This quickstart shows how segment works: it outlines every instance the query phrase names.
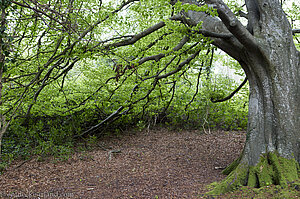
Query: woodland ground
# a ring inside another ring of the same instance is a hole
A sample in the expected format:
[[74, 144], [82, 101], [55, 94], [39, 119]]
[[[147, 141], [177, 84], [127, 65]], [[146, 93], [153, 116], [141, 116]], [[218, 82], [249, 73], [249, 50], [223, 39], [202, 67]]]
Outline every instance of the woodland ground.
[[[207, 189], [207, 185], [215, 181], [222, 180], [225, 176], [221, 174], [221, 169], [233, 161], [241, 152], [245, 139], [245, 132], [235, 132], [215, 131], [208, 134], [198, 131], [171, 131], [161, 128], [156, 130], [127, 132], [120, 136], [114, 136], [103, 139], [97, 143], [97, 147], [90, 151], [76, 152], [64, 161], [58, 161], [54, 158], [48, 158], [44, 161], [40, 161], [36, 158], [26, 161], [15, 161], [0, 177], [0, 198], [95, 198], [99, 199], [152, 198], [202, 198]], [[256, 193], [251, 193], [245, 196], [240, 192], [237, 198], [253, 198]], [[217, 198], [232, 198], [232, 195], [224, 195]]]

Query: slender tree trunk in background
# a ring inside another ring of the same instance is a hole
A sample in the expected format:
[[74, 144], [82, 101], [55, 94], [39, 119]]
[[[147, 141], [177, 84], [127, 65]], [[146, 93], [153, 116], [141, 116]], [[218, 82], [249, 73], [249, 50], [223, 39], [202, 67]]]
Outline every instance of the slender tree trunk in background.
[[[2, 111], [1, 109], [0, 116], [0, 156], [1, 158], [2, 139], [4, 132], [5, 134], [6, 128], [6, 122], [5, 117], [2, 113]], [[2, 96], [3, 80], [3, 67], [1, 67], [0, 70], [0, 107], [2, 107]], [[1, 56], [0, 58], [1, 60]]]
[[206, 2], [214, 5], [218, 12], [220, 20], [200, 13], [189, 11], [188, 16], [196, 22], [203, 21], [203, 29], [213, 32], [232, 34], [232, 38], [211, 38], [214, 40], [213, 44], [220, 48], [240, 63], [246, 74], [249, 81], [250, 88], [248, 125], [246, 142], [243, 152], [240, 157], [227, 168], [223, 172], [230, 175], [211, 192], [217, 194], [232, 190], [235, 186], [246, 185], [254, 187], [259, 187], [271, 184], [276, 184], [284, 186], [293, 181], [299, 179], [300, 172], [299, 168], [300, 160], [300, 54], [297, 50], [294, 44], [292, 34], [292, 29], [278, 0], [245, 0], [248, 11], [248, 24], [247, 29], [241, 24], [227, 6], [220, 0], [211, 0]]
[[2, 99], [3, 89], [3, 84], [4, 82], [3, 77], [5, 62], [5, 42], [3, 38], [5, 37], [4, 31], [5, 33], [6, 19], [6, 15], [5, 8], [1, 5], [2, 6], [1, 11], [1, 19], [0, 44], [1, 44], [0, 47], [0, 156], [1, 158], [2, 139], [2, 138], [8, 127], [8, 122], [7, 124], [4, 114], [3, 116], [3, 111], [2, 107], [3, 103]]

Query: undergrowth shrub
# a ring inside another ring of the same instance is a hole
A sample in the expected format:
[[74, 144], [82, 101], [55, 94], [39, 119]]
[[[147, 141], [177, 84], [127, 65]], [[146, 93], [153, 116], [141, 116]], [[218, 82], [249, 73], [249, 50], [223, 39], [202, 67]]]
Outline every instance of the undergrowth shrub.
[[[210, 102], [212, 97], [220, 99], [228, 96], [237, 85], [235, 82], [222, 77], [218, 77], [220, 83], [216, 85], [204, 79], [198, 93], [195, 94], [195, 89], [187, 89], [181, 85], [177, 86], [177, 91], [172, 97], [159, 91], [145, 102], [138, 103], [127, 113], [118, 118], [105, 123], [99, 130], [93, 132], [90, 137], [87, 135], [79, 136], [86, 130], [98, 124], [112, 114], [126, 99], [120, 94], [119, 98], [114, 100], [120, 100], [119, 105], [114, 101], [112, 102], [105, 98], [100, 102], [97, 96], [92, 102], [80, 107], [80, 109], [66, 114], [61, 114], [54, 112], [53, 107], [62, 106], [63, 101], [52, 102], [55, 106], [49, 106], [49, 111], [45, 110], [43, 112], [35, 111], [25, 125], [23, 120], [18, 117], [11, 125], [3, 138], [2, 155], [2, 161], [8, 162], [17, 157], [27, 158], [33, 155], [38, 156], [42, 159], [47, 156], [53, 156], [62, 159], [67, 159], [72, 152], [74, 147], [79, 137], [80, 141], [89, 142], [88, 146], [94, 145], [97, 139], [94, 135], [100, 136], [115, 132], [119, 134], [125, 129], [134, 128], [141, 130], [145, 128], [150, 128], [158, 124], [174, 128], [193, 129], [209, 129], [242, 130], [246, 129], [247, 124], [248, 100], [248, 90], [246, 86], [238, 94], [228, 101], [217, 103]], [[42, 105], [37, 104], [37, 107], [42, 107]]]

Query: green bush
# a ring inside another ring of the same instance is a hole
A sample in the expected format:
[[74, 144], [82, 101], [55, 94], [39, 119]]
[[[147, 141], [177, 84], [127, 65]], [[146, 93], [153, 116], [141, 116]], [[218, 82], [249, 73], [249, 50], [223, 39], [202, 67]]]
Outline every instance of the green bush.
[[[195, 71], [196, 65], [186, 69], [185, 78], [176, 75], [158, 82], [158, 86], [146, 97], [153, 83], [145, 81], [138, 82], [134, 75], [128, 76], [125, 82], [120, 83], [122, 76], [119, 81], [113, 80], [106, 82], [101, 79], [95, 79], [95, 74], [105, 74], [114, 75], [112, 69], [108, 67], [96, 67], [84, 68], [81, 76], [74, 81], [71, 75], [64, 85], [64, 92], [60, 92], [55, 86], [46, 87], [41, 93], [39, 99], [33, 107], [29, 118], [23, 117], [31, 100], [24, 102], [16, 118], [12, 123], [3, 139], [3, 152], [2, 159], [10, 160], [16, 157], [21, 157], [25, 158], [31, 155], [46, 156], [68, 157], [78, 139], [85, 140], [91, 147], [97, 138], [86, 135], [79, 136], [86, 130], [100, 123], [122, 106], [124, 111], [128, 110], [126, 114], [113, 118], [104, 124], [96, 131], [91, 136], [107, 134], [109, 132], [115, 132], [120, 133], [125, 128], [136, 128], [140, 130], [157, 125], [157, 124], [189, 129], [194, 128], [234, 130], [244, 130], [247, 126], [248, 90], [246, 86], [230, 100], [219, 103], [212, 103], [210, 98], [219, 99], [227, 96], [239, 85], [233, 80], [223, 76], [210, 74], [214, 81], [205, 74], [203, 74], [196, 85], [198, 75]], [[138, 85], [137, 91], [132, 93], [134, 86]]]

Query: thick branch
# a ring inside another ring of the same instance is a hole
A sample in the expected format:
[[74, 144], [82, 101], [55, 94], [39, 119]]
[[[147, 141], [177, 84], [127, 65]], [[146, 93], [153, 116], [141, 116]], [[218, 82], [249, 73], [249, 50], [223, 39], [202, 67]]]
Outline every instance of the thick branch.
[[292, 31], [293, 35], [300, 33], [300, 29], [293, 29]]
[[238, 13], [240, 17], [244, 17], [244, 18], [248, 19], [248, 14], [242, 11], [239, 11]]
[[212, 32], [202, 29], [198, 29], [200, 30], [194, 30], [191, 32], [201, 34], [206, 37], [219, 38], [228, 39], [233, 37], [233, 35], [229, 33], [222, 33]]
[[260, 28], [260, 11], [257, 0], [245, 0], [246, 6], [248, 11], [247, 18], [248, 20], [247, 29], [253, 36]]
[[118, 47], [129, 45], [133, 44], [142, 38], [156, 31], [165, 26], [165, 22], [162, 22], [162, 21], [157, 24], [136, 35], [129, 39], [124, 40], [116, 43], [110, 44], [106, 46], [105, 45], [105, 49], [117, 48]]
[[[223, 23], [219, 18], [215, 17], [213, 17], [203, 12], [188, 11], [186, 14], [188, 18], [192, 19], [193, 20], [195, 24], [202, 23], [202, 30], [204, 30], [214, 34], [219, 34], [217, 35], [206, 35], [209, 36], [213, 41], [213, 45], [214, 45], [221, 49], [232, 57], [237, 60], [240, 60], [240, 52], [242, 51], [243, 45], [236, 39], [234, 35], [231, 34]], [[230, 38], [229, 35], [233, 35]], [[217, 37], [212, 37], [214, 36], [219, 36]], [[220, 36], [225, 36], [223, 37], [218, 37]]]
[[[103, 46], [104, 51], [105, 50], [108, 50], [119, 47], [131, 45], [135, 43], [141, 39], [158, 30], [162, 28], [166, 25], [165, 22], [162, 21], [158, 23], [139, 33], [135, 35], [132, 35], [131, 38], [127, 39], [117, 42], [113, 43]], [[99, 42], [98, 44], [89, 49], [89, 51], [92, 51], [104, 43], [105, 42]], [[178, 16], [179, 15], [175, 15], [170, 18], [170, 20], [175, 20]]]
[[112, 120], [118, 116], [123, 115], [119, 113], [125, 108], [122, 106], [120, 106], [115, 112], [108, 116], [108, 117], [98, 124], [85, 131], [79, 135], [74, 136], [74, 138], [79, 137], [80, 137], [87, 134], [92, 132], [98, 129], [104, 124]]
[[[222, 33], [211, 31], [204, 29], [201, 29], [197, 30], [193, 30], [190, 32], [195, 33], [201, 34], [206, 37], [223, 38], [228, 38], [226, 39], [233, 37], [233, 35], [229, 33]], [[192, 26], [196, 26], [199, 22], [194, 20], [191, 18], [187, 17], [182, 14], [179, 14], [175, 16], [174, 15], [173, 20], [178, 21], [180, 21], [185, 24], [192, 27]]]
[[201, 50], [199, 50], [197, 51], [185, 60], [179, 64], [177, 68], [174, 70], [165, 74], [159, 76], [155, 79], [159, 79], [157, 80], [165, 78], [174, 74], [181, 70], [183, 67], [184, 66], [187, 64], [188, 64], [194, 59], [198, 56]]
[[241, 23], [236, 17], [234, 14], [223, 1], [219, 0], [209, 0], [207, 1], [211, 3], [216, 6], [214, 7], [216, 8], [220, 18], [229, 31], [238, 39], [238, 41], [250, 50], [257, 50], [258, 46], [254, 38], [250, 33]]
[[222, 99], [215, 99], [211, 98], [211, 102], [215, 103], [219, 102], [223, 102], [228, 100], [232, 98], [246, 83], [248, 79], [246, 78], [248, 77], [246, 77], [240, 86], [235, 90], [228, 96]]
[[181, 41], [176, 45], [170, 53], [166, 54], [161, 53], [157, 55], [150, 56], [142, 58], [138, 63], [140, 65], [148, 61], [153, 60], [158, 61], [164, 57], [172, 53], [172, 52], [180, 50], [184, 45], [188, 42], [189, 38], [185, 36], [186, 37], [183, 37]]

